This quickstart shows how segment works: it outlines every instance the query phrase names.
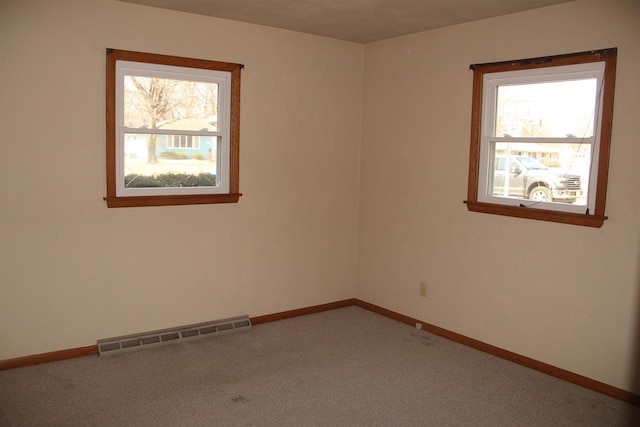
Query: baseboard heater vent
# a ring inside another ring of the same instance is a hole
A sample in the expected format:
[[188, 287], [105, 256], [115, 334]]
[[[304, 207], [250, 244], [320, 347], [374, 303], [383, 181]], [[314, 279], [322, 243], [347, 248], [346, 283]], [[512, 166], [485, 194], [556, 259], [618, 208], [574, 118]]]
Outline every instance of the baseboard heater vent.
[[154, 331], [98, 340], [97, 344], [100, 356], [103, 356], [173, 343], [208, 337], [251, 329], [252, 325], [248, 315], [240, 317], [189, 325]]

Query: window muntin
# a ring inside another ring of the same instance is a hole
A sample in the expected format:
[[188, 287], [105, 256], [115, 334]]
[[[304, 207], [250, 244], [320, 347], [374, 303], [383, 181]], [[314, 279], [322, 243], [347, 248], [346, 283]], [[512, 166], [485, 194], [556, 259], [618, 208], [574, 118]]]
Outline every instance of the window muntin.
[[240, 71], [243, 65], [211, 61], [116, 50], [107, 51], [107, 198], [108, 207], [237, 202], [240, 195], [238, 191]]
[[[588, 225], [601, 226], [604, 216], [604, 200], [606, 193], [615, 71], [616, 48], [607, 50], [500, 63], [474, 65], [474, 85], [468, 208], [473, 211]], [[531, 160], [543, 164], [546, 169], [525, 167]], [[506, 167], [507, 158], [510, 163], [509, 171], [496, 169], [503, 162]]]

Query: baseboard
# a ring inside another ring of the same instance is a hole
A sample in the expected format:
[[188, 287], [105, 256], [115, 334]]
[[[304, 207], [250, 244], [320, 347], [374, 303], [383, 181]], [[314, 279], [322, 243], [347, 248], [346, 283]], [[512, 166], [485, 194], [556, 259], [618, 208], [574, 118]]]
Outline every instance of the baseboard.
[[358, 299], [355, 299], [355, 305], [373, 312], [415, 327], [416, 323], [420, 323], [423, 330], [495, 356], [544, 373], [563, 380], [640, 407], [640, 395], [624, 390], [615, 387], [551, 365], [530, 358], [474, 339], [425, 322]]
[[5, 370], [29, 366], [46, 363], [87, 356], [98, 355], [98, 349], [97, 345], [96, 345], [63, 350], [27, 356], [4, 360], [0, 360], [0, 371]]
[[[423, 330], [495, 356], [544, 373], [597, 392], [640, 407], [640, 395], [633, 393], [533, 359], [483, 342], [425, 322], [358, 299], [353, 298], [334, 302], [250, 318], [252, 325], [256, 325], [291, 318], [355, 305], [365, 309], [411, 326], [415, 327], [416, 323], [420, 323]], [[21, 357], [12, 359], [0, 360], [0, 371], [5, 370], [74, 358], [97, 355], [98, 351], [97, 345], [82, 347]]]
[[298, 309], [250, 318], [252, 325], [276, 321], [300, 316], [346, 307], [356, 305], [356, 298], [348, 299], [324, 304]]
[[[12, 359], [0, 360], [0, 371], [46, 363], [87, 356], [99, 355], [99, 350], [96, 344], [89, 346], [69, 349], [20, 357]], [[356, 299], [348, 299], [324, 304], [298, 309], [266, 315], [250, 318], [252, 325], [255, 325], [279, 320], [341, 308], [355, 305]]]

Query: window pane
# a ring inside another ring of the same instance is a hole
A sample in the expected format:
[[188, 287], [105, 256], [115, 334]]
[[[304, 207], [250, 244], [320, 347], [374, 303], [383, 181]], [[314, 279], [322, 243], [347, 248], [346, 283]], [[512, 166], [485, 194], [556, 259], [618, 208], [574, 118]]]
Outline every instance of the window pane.
[[217, 131], [218, 127], [217, 107], [218, 89], [218, 84], [214, 83], [157, 78], [129, 75], [124, 75], [124, 126], [131, 128], [140, 128], [200, 131], [200, 130]]
[[508, 85], [499, 86], [497, 96], [497, 110], [495, 128], [495, 136], [533, 137], [564, 137], [571, 136], [581, 138], [593, 137], [597, 79], [586, 79], [543, 83]]
[[195, 187], [199, 186], [212, 187], [218, 186], [220, 181], [217, 177], [219, 169], [218, 165], [219, 149], [222, 137], [214, 136], [172, 135], [152, 134], [138, 134], [126, 133], [125, 137], [124, 150], [124, 173], [125, 187], [129, 188], [152, 187]]
[[590, 152], [591, 148], [590, 144], [519, 143], [492, 143], [489, 164], [490, 175], [488, 181], [487, 195], [526, 200], [565, 203], [571, 203], [577, 205], [586, 205], [590, 163]]

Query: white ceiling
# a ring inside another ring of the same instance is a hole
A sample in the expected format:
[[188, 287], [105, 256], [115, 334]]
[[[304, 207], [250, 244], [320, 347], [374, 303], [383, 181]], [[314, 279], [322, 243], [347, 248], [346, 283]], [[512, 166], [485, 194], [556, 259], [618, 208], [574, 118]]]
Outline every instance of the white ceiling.
[[361, 43], [365, 43], [428, 30], [532, 9], [567, 2], [573, 0], [119, 0], [126, 2], [252, 23]]

